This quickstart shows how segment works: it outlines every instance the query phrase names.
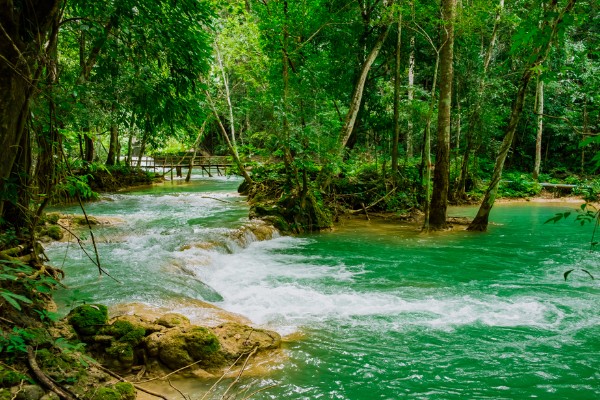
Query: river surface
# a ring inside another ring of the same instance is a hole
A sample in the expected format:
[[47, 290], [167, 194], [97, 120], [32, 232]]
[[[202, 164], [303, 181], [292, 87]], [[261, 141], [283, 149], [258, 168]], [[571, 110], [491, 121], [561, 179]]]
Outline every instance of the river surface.
[[[244, 379], [248, 393], [265, 387], [252, 399], [600, 399], [600, 285], [578, 269], [600, 275], [600, 266], [596, 254], [588, 252], [593, 226], [580, 226], [571, 220], [554, 224], [543, 224], [556, 213], [576, 208], [577, 204], [532, 203], [500, 204], [493, 209], [489, 233], [477, 234], [464, 232], [420, 234], [411, 225], [346, 221], [333, 232], [297, 237], [278, 237], [263, 242], [231, 234], [247, 221], [247, 204], [235, 191], [238, 181], [222, 178], [204, 179], [197, 177], [188, 184], [178, 181], [151, 188], [110, 195], [105, 200], [86, 205], [90, 215], [123, 218], [123, 223], [95, 229], [103, 267], [121, 283], [106, 277], [99, 279], [97, 270], [75, 244], [57, 243], [47, 249], [54, 265], [64, 267], [68, 289], [58, 292], [57, 301], [64, 310], [84, 300], [111, 305], [134, 302], [168, 307], [193, 317], [194, 312], [185, 299], [201, 299], [248, 317], [253, 323], [298, 338], [285, 344], [286, 357], [267, 376]], [[201, 398], [207, 383], [181, 382], [193, 399]], [[452, 216], [474, 216], [475, 207], [449, 209]], [[81, 213], [74, 207], [64, 207], [61, 212]], [[563, 272], [576, 268], [565, 283]]]

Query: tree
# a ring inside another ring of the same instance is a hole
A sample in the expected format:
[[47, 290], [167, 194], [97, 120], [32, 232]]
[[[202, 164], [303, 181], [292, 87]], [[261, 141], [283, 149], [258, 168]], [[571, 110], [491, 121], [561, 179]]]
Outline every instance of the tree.
[[[505, 161], [512, 144], [514, 136], [524, 104], [527, 87], [533, 75], [547, 59], [557, 37], [560, 25], [575, 5], [576, 0], [569, 0], [562, 9], [558, 9], [558, 0], [553, 0], [548, 8], [545, 22], [534, 37], [536, 41], [534, 50], [527, 63], [521, 77], [516, 97], [513, 104], [509, 121], [506, 129], [506, 133], [501, 145], [490, 182], [476, 216], [468, 227], [468, 231], [483, 231], [487, 230], [489, 215], [494, 204]], [[526, 36], [531, 40], [531, 36]]]
[[[4, 149], [0, 153], [0, 223], [7, 220], [17, 227], [23, 227], [28, 223], [22, 210], [29, 208], [28, 199], [25, 195], [31, 166], [30, 149], [31, 136], [27, 126], [30, 115], [30, 103], [38, 88], [38, 84], [43, 72], [45, 55], [48, 50], [47, 44], [54, 41], [48, 35], [52, 27], [60, 16], [60, 2], [56, 0], [33, 0], [23, 3], [21, 7], [15, 6], [12, 1], [2, 0], [0, 6], [0, 68], [0, 148]], [[7, 214], [7, 206], [17, 213]], [[53, 30], [53, 35], [59, 34]]]
[[440, 51], [440, 93], [438, 109], [437, 142], [437, 147], [433, 189], [429, 222], [429, 229], [438, 230], [447, 228], [446, 218], [450, 171], [450, 132], [451, 124], [450, 119], [453, 77], [454, 24], [456, 0], [442, 0], [442, 45]]

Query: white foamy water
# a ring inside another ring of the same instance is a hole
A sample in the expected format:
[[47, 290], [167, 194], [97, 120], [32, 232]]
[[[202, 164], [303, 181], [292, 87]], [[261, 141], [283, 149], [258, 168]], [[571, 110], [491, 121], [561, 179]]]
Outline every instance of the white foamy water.
[[315, 263], [324, 259], [319, 256], [302, 256], [302, 248], [311, 244], [312, 239], [284, 237], [264, 242], [255, 242], [232, 254], [195, 249], [186, 250], [181, 255], [199, 278], [219, 293], [223, 298], [219, 306], [250, 318], [254, 323], [275, 329], [285, 335], [303, 327], [314, 327], [337, 320], [359, 318], [352, 323], [359, 324], [372, 324], [372, 318], [389, 317], [384, 329], [399, 329], [412, 325], [420, 325], [445, 330], [468, 324], [480, 324], [499, 327], [534, 326], [549, 328], [558, 326], [564, 317], [563, 313], [555, 304], [532, 297], [523, 296], [507, 299], [485, 294], [481, 298], [472, 295], [464, 296], [441, 290], [434, 296], [414, 297], [414, 293], [406, 295], [400, 289], [383, 292], [363, 292], [351, 287], [355, 277], [364, 274], [363, 270], [353, 271], [346, 267], [341, 260], [328, 259], [328, 264]]

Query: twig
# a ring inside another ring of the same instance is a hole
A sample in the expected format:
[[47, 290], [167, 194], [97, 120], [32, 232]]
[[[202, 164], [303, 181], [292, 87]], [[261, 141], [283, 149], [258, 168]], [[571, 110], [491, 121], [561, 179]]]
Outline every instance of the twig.
[[214, 200], [230, 204], [231, 202], [224, 200], [213, 197], [207, 196], [201, 196], [201, 198], [213, 199]]
[[141, 381], [135, 383], [143, 383], [152, 382], [150, 381], [165, 379], [172, 375], [195, 365], [199, 363], [204, 360], [199, 360], [195, 362], [178, 369], [163, 376]]
[[108, 374], [119, 380], [119, 381], [129, 383], [133, 385], [136, 389], [144, 392], [153, 396], [164, 399], [165, 400], [169, 400], [168, 398], [161, 394], [151, 391], [140, 386], [135, 384], [135, 383], [127, 381], [126, 379], [122, 377], [108, 369], [97, 363], [95, 363], [96, 367], [97, 367]]
[[65, 230], [70, 234], [76, 239], [79, 246], [84, 253], [88, 258], [93, 263], [98, 267], [101, 272], [102, 273], [108, 276], [112, 279], [118, 283], [122, 283], [117, 279], [112, 276], [106, 271], [98, 264], [96, 262], [87, 251], [83, 245], [83, 242], [80, 237], [75, 234], [74, 232], [64, 225], [58, 223], [56, 224]]
[[239, 381], [244, 371], [251, 356], [252, 356], [257, 352], [258, 348], [259, 347], [255, 347], [248, 355], [243, 365], [238, 374], [234, 380], [223, 394], [222, 396], [223, 400], [227, 394]]
[[184, 399], [184, 400], [188, 400], [188, 398], [184, 393], [171, 383], [170, 379], [167, 379], [167, 381], [169, 384], [169, 386], [176, 390]]
[[40, 382], [49, 389], [56, 393], [61, 399], [68, 400], [76, 400], [76, 397], [72, 395], [57, 385], [48, 378], [39, 367], [36, 361], [35, 356], [35, 352], [31, 346], [27, 346], [28, 361], [30, 366], [33, 373]]
[[242, 399], [242, 400], [246, 400], [252, 397], [256, 394], [269, 389], [276, 387], [278, 385], [270, 385], [265, 387], [264, 387], [257, 390], [253, 392], [247, 396]]
[[204, 400], [208, 395], [224, 378], [227, 373], [236, 365], [238, 361], [242, 358], [243, 354], [237, 358], [235, 362], [228, 367], [223, 373], [219, 379], [213, 384], [203, 396], [200, 400]]
[[369, 215], [367, 211], [367, 209], [364, 204], [364, 202], [361, 202], [362, 208], [368, 221], [370, 221]]

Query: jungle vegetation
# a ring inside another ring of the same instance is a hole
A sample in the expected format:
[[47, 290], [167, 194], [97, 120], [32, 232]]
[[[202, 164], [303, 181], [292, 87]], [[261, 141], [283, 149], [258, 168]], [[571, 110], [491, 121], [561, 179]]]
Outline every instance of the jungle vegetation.
[[425, 212], [424, 229], [445, 229], [447, 204], [481, 200], [482, 207], [470, 229], [483, 231], [498, 191], [522, 196], [540, 189], [536, 182], [582, 183], [588, 191], [594, 184], [586, 181], [596, 171], [599, 127], [599, 4], [589, 0], [470, 0], [413, 1], [370, 0], [291, 0], [167, 1], [112, 0], [92, 3], [80, 0], [24, 1], [1, 1], [0, 82], [0, 225], [3, 232], [32, 242], [45, 206], [64, 194], [85, 199], [93, 195], [88, 183], [94, 171], [130, 171], [142, 155], [191, 151], [230, 156], [245, 181], [243, 189], [257, 205], [257, 215], [282, 217], [296, 231], [328, 228], [336, 214], [364, 209], [400, 212], [417, 209]]

